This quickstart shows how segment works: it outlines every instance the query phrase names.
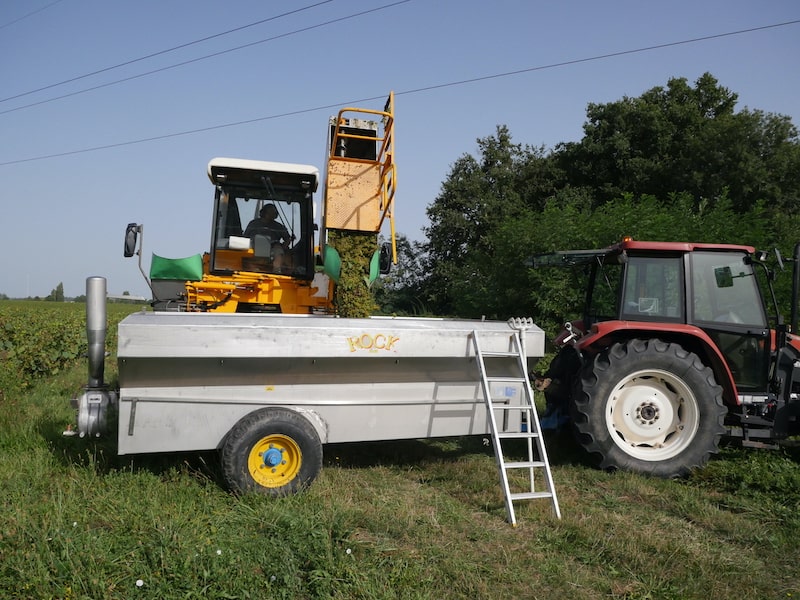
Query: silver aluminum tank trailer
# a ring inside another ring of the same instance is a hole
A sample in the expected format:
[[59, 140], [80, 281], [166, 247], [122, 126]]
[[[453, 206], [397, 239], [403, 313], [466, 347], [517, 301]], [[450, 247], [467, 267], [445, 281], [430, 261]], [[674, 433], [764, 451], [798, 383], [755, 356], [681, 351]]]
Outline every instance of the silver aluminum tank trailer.
[[[220, 450], [224, 478], [233, 491], [253, 490], [275, 495], [294, 492], [313, 481], [322, 466], [322, 444], [333, 443], [488, 434], [489, 426], [479, 370], [470, 336], [477, 331], [483, 352], [509, 352], [514, 331], [510, 322], [416, 318], [376, 317], [357, 319], [310, 315], [139, 312], [125, 318], [118, 327], [119, 391], [110, 390], [103, 380], [106, 282], [102, 277], [87, 278], [87, 333], [89, 340], [89, 384], [78, 401], [78, 435], [98, 436], [109, 429], [109, 411], [118, 413], [118, 451], [120, 455], [159, 452]], [[544, 354], [544, 333], [529, 321], [521, 334], [530, 366]], [[521, 383], [493, 383], [492, 398], [517, 403], [525, 396]], [[518, 378], [517, 357], [492, 357], [492, 372]], [[495, 411], [502, 432], [519, 432], [521, 411]]]

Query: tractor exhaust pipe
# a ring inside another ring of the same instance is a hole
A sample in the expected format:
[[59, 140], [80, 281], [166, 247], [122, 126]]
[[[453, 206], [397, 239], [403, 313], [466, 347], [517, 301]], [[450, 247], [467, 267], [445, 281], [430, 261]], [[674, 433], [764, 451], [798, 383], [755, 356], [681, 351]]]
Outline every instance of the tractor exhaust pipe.
[[105, 342], [107, 327], [106, 298], [106, 279], [102, 277], [89, 277], [86, 281], [86, 330], [88, 345], [88, 389], [102, 388], [104, 384], [104, 374]]
[[81, 397], [72, 399], [72, 406], [77, 409], [77, 431], [71, 428], [64, 432], [65, 436], [78, 435], [82, 438], [87, 436], [98, 437], [108, 429], [108, 413], [116, 409], [118, 397], [117, 393], [108, 389], [104, 382], [105, 343], [107, 327], [106, 296], [106, 279], [102, 277], [89, 277], [86, 281], [86, 329], [88, 345], [88, 382]]

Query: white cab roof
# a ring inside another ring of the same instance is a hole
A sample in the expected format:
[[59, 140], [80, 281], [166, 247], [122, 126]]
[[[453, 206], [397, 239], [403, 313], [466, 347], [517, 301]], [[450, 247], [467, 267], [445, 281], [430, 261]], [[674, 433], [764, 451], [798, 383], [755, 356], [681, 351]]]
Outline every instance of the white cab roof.
[[255, 172], [285, 173], [313, 178], [312, 189], [316, 189], [319, 179], [319, 171], [316, 167], [309, 165], [255, 160], [217, 157], [211, 160], [208, 165], [208, 176], [212, 183], [216, 184], [216, 174], [221, 171], [232, 170], [245, 170]]

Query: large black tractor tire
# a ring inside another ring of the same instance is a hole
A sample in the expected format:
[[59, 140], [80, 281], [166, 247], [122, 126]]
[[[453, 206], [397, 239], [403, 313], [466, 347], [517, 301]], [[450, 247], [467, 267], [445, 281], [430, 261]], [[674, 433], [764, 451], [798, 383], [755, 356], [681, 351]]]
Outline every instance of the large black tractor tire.
[[322, 446], [318, 435], [312, 424], [298, 412], [285, 408], [271, 407], [255, 411], [242, 418], [228, 434], [221, 449], [221, 457], [223, 477], [231, 490], [238, 493], [255, 492], [273, 496], [281, 496], [295, 493], [312, 483], [319, 473], [322, 463]]
[[722, 388], [717, 384], [712, 370], [703, 363], [698, 356], [676, 343], [669, 343], [656, 339], [633, 339], [610, 347], [584, 366], [572, 410], [578, 441], [592, 456], [598, 459], [600, 468], [608, 470], [623, 470], [668, 478], [685, 476], [708, 461], [709, 457], [717, 452], [726, 412], [722, 399]]

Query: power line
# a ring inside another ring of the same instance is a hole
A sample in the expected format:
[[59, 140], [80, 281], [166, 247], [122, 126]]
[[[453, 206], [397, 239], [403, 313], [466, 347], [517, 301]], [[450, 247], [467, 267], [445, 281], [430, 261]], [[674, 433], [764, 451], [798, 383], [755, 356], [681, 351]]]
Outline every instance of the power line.
[[[334, 19], [253, 42], [184, 61], [135, 75], [58, 96], [44, 100], [1, 111], [1, 115], [48, 103], [133, 80], [201, 61], [261, 44], [312, 30], [403, 4], [412, 0], [398, 0], [392, 3]], [[129, 64], [140, 59], [121, 64]], [[116, 67], [111, 67], [103, 70], [108, 70]], [[60, 84], [54, 84], [50, 87]]]
[[[395, 92], [395, 96], [411, 95], [439, 89], [494, 79], [612, 58], [738, 35], [796, 24], [800, 23], [800, 19], [780, 23], [661, 44], [554, 63], [444, 83]], [[75, 150], [3, 162], [0, 162], [0, 167], [11, 165], [79, 154], [191, 135], [216, 130], [326, 110], [343, 106], [355, 105], [384, 99], [385, 95], [369, 97], [319, 106], [266, 116], [178, 132]]]
[[[322, 0], [320, 2], [251, 23], [189, 42], [120, 63], [81, 75], [1, 99], [0, 103], [70, 83], [152, 58], [233, 33], [310, 9], [334, 1], [332, 0]], [[56, 0], [50, 6], [63, 0]], [[67, 96], [62, 96], [51, 100], [56, 100]]]
[[780, 23], [723, 33], [710, 35], [686, 40], [655, 45], [629, 50], [610, 53], [580, 59], [576, 59], [500, 73], [422, 87], [395, 93], [395, 96], [418, 93], [449, 87], [527, 73], [612, 58], [644, 52], [711, 40], [748, 33], [786, 26], [800, 23], [800, 19]]
[[27, 18], [33, 15], [43, 11], [55, 5], [63, 0], [55, 0], [49, 4], [30, 12], [7, 23], [0, 25], [0, 29], [7, 27]]
[[184, 136], [259, 122], [336, 108], [345, 105], [370, 102], [376, 100], [385, 99], [385, 95], [359, 99], [344, 103], [338, 103], [287, 112], [230, 123], [209, 126], [186, 131], [164, 134], [140, 139], [108, 144], [89, 148], [57, 153], [30, 158], [4, 162], [0, 163], [0, 167], [9, 165], [60, 157], [126, 146]]

